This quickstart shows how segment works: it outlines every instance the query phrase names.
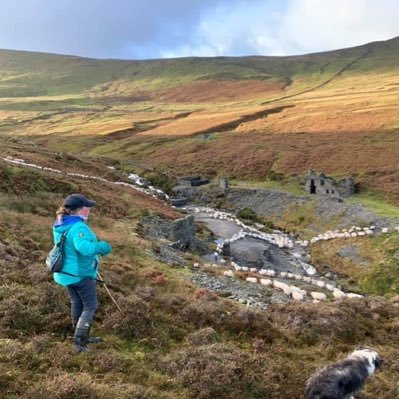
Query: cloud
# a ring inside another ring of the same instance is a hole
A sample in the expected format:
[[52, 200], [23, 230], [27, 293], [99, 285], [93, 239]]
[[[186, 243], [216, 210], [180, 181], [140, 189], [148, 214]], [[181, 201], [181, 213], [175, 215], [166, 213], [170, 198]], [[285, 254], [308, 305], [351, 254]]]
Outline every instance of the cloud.
[[[100, 57], [144, 57], [158, 54], [157, 48], [172, 46], [176, 43], [180, 43], [190, 36], [191, 29], [198, 24], [204, 9], [226, 1], [226, 0], [117, 0], [107, 0], [2, 0], [2, 11], [0, 15], [0, 48], [25, 49]], [[231, 0], [232, 5], [236, 0]]]
[[292, 44], [287, 49], [295, 48], [297, 52], [309, 52], [348, 47], [378, 40], [385, 40], [399, 35], [399, 25], [396, 17], [399, 13], [399, 3], [395, 0], [336, 0], [332, 2], [317, 0], [292, 0], [283, 21], [284, 31], [284, 39]]
[[226, 5], [221, 5], [205, 16], [198, 25], [190, 38], [183, 45], [163, 51], [162, 56], [216, 55], [247, 55], [251, 54], [268, 55], [289, 55], [336, 49], [358, 45], [377, 40], [385, 40], [399, 35], [399, 25], [395, 17], [399, 14], [399, 3], [395, 0], [337, 0], [333, 1], [319, 0], [292, 0], [284, 2], [285, 6], [281, 8], [281, 2], [275, 1], [254, 1], [250, 3], [243, 1], [233, 8]]
[[399, 25], [395, 18], [399, 13], [399, 2], [393, 0], [209, 0], [104, 0], [2, 0], [2, 11], [0, 15], [0, 48], [8, 48], [71, 54], [101, 58], [122, 58], [129, 59], [190, 56], [247, 55], [251, 54], [270, 55], [291, 55], [353, 46], [376, 40], [383, 40], [399, 35]]

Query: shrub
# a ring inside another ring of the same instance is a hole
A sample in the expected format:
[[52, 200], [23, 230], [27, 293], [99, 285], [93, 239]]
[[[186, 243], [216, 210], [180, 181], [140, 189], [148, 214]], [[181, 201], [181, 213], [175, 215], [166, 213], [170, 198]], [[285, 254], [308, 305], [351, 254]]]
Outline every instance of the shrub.
[[397, 294], [399, 289], [399, 272], [397, 262], [388, 261], [383, 264], [376, 264], [366, 270], [363, 271], [363, 275], [360, 280], [360, 285], [362, 292], [374, 295], [388, 296], [392, 296]]
[[252, 209], [248, 208], [242, 208], [237, 214], [238, 217], [247, 220], [254, 221], [258, 221], [258, 217], [257, 215]]
[[209, 345], [214, 343], [218, 340], [218, 336], [215, 330], [211, 327], [207, 327], [190, 334], [187, 336], [187, 340], [193, 345], [196, 346]]
[[206, 288], [198, 288], [200, 289], [196, 289], [193, 294], [194, 299], [199, 300], [199, 299], [205, 301], [214, 301], [218, 299], [218, 296], [212, 291]]
[[160, 361], [160, 366], [162, 370], [168, 372], [180, 383], [186, 388], [190, 388], [191, 398], [201, 399], [248, 398], [248, 394], [250, 382], [245, 377], [246, 373], [245, 362], [247, 358], [246, 353], [231, 345], [216, 344], [198, 347], [193, 347], [166, 355]]
[[283, 181], [284, 179], [284, 175], [282, 173], [276, 172], [275, 171], [271, 169], [268, 173], [267, 176], [269, 180], [274, 181]]
[[163, 285], [167, 284], [168, 280], [168, 279], [161, 271], [155, 270], [149, 270], [144, 273], [145, 280], [149, 280], [150, 283], [156, 285]]
[[107, 399], [114, 396], [115, 392], [111, 389], [103, 385], [94, 382], [91, 376], [88, 374], [81, 372], [78, 374], [61, 373], [54, 376], [49, 375], [39, 387], [35, 387], [29, 390], [23, 397], [27, 399]]
[[177, 183], [176, 179], [170, 177], [164, 174], [159, 173], [155, 172], [149, 172], [144, 174], [144, 177], [150, 181], [152, 185], [160, 189], [166, 193], [169, 194], [171, 193], [171, 190]]
[[154, 334], [154, 325], [149, 304], [141, 299], [134, 295], [131, 295], [125, 298], [119, 296], [115, 298], [124, 313], [123, 316], [121, 313], [114, 310], [114, 305], [109, 305], [113, 308], [108, 307], [105, 318], [104, 323], [106, 327], [111, 329], [115, 334], [126, 338], [135, 339], [144, 339]]
[[270, 309], [270, 316], [273, 323], [288, 331], [295, 337], [307, 345], [313, 345], [318, 342], [327, 340], [342, 344], [351, 345], [356, 345], [369, 339], [379, 336], [378, 330], [383, 323], [375, 323], [375, 318], [386, 317], [386, 306], [382, 305], [375, 301], [367, 301], [363, 300], [344, 300], [340, 302], [330, 303], [306, 304], [290, 303], [278, 305], [273, 305]]

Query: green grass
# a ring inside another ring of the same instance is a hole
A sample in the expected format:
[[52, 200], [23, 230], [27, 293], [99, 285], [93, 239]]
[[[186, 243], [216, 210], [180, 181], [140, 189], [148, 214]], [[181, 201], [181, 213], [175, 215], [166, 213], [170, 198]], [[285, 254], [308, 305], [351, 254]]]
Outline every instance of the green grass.
[[72, 99], [68, 99], [62, 100], [58, 99], [54, 100], [48, 100], [28, 101], [20, 102], [16, 101], [0, 102], [0, 110], [27, 111], [47, 111], [58, 110], [61, 108], [65, 108], [72, 107], [78, 109], [82, 107], [86, 108], [91, 107], [95, 109], [96, 102], [92, 99], [88, 98], [74, 98]]
[[176, 86], [198, 80], [209, 79], [238, 81], [251, 79], [258, 80], [267, 80], [271, 82], [284, 82], [289, 77], [292, 81], [292, 89], [302, 90], [320, 83], [328, 79], [369, 49], [373, 49], [367, 56], [344, 73], [347, 74], [366, 73], [375, 69], [382, 70], [395, 68], [397, 56], [399, 51], [398, 40], [390, 40], [390, 50], [382, 44], [355, 47], [351, 49], [292, 57], [240, 57], [188, 58], [139, 61], [107, 60], [98, 60], [69, 56], [18, 51], [0, 50], [0, 95], [4, 97], [18, 97], [80, 93], [87, 91], [97, 95], [114, 95], [112, 82], [118, 82], [118, 91], [128, 95], [138, 90], [154, 90]]
[[397, 219], [399, 220], [399, 207], [389, 204], [385, 202], [377, 194], [370, 192], [365, 193], [359, 193], [348, 199], [351, 202], [355, 204], [361, 204], [365, 206], [377, 214], [381, 216]]

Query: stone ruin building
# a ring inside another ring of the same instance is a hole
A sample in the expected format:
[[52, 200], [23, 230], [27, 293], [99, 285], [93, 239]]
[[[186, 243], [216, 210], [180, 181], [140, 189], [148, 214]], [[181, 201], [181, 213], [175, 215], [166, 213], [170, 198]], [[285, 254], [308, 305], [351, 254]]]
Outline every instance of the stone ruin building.
[[307, 193], [312, 194], [327, 196], [341, 200], [345, 197], [352, 196], [355, 192], [355, 185], [353, 177], [344, 178], [337, 181], [334, 179], [325, 175], [322, 173], [318, 174], [310, 169], [306, 176], [305, 189]]
[[219, 187], [223, 189], [228, 189], [229, 187], [229, 182], [227, 178], [220, 178], [219, 181]]
[[171, 190], [176, 195], [170, 197], [170, 203], [174, 206], [183, 206], [187, 204], [188, 200], [187, 196], [190, 190], [187, 191], [188, 188], [201, 186], [209, 183], [209, 179], [205, 178], [201, 176], [186, 176], [178, 179], [178, 185]]
[[188, 176], [184, 177], [181, 177], [179, 180], [178, 184], [181, 186], [189, 187], [193, 187], [202, 185], [207, 184], [209, 183], [209, 179], [199, 176]]

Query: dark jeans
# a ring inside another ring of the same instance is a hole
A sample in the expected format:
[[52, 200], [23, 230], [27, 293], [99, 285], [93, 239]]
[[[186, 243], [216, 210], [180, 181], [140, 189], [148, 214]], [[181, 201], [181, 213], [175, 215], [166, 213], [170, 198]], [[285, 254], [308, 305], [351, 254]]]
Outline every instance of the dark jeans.
[[71, 315], [73, 320], [77, 321], [80, 317], [87, 322], [91, 324], [96, 310], [98, 306], [98, 303], [96, 289], [96, 281], [90, 278], [86, 278], [78, 283], [73, 284], [67, 286], [68, 292], [70, 296], [71, 300]]

